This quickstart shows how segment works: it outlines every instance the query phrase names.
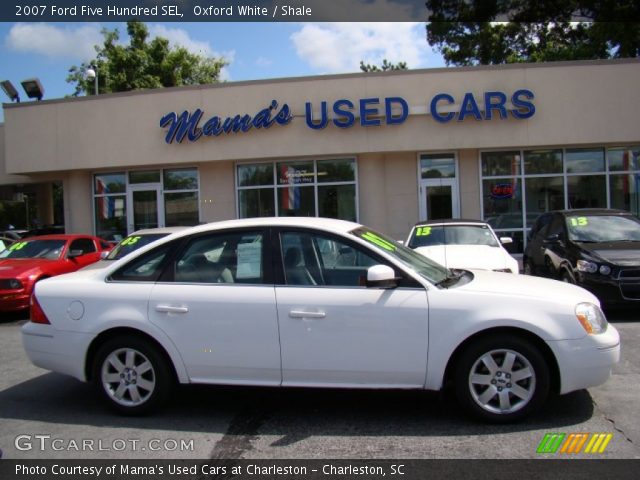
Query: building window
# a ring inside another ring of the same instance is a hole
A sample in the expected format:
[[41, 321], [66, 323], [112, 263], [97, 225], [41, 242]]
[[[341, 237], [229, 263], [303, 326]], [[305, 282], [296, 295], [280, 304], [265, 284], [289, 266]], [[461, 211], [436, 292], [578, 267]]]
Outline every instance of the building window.
[[523, 253], [524, 239], [528, 230], [539, 215], [548, 211], [569, 208], [618, 208], [640, 215], [640, 147], [635, 146], [608, 148], [573, 148], [482, 152], [480, 160], [483, 217], [503, 236], [508, 235], [514, 238], [514, 253]]
[[163, 187], [165, 222], [165, 226], [190, 226], [197, 225], [199, 221], [198, 182], [198, 171], [194, 168], [183, 168], [179, 169], [163, 170]]
[[127, 230], [126, 189], [126, 177], [125, 173], [109, 173], [94, 175], [94, 204], [95, 226], [96, 235], [107, 240], [118, 241], [126, 236]]
[[252, 164], [241, 164], [237, 166], [238, 214], [240, 218], [268, 216], [318, 216], [357, 221], [356, 159], [328, 159]]
[[96, 235], [109, 240], [118, 241], [126, 236], [130, 231], [145, 227], [145, 223], [151, 226], [187, 226], [199, 224], [199, 213], [198, 172], [196, 168], [161, 169], [94, 174], [94, 214]]

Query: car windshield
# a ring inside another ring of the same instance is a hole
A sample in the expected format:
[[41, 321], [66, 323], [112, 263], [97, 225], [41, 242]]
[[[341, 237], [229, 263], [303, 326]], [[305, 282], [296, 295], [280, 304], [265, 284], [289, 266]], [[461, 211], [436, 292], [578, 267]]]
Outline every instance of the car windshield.
[[36, 258], [49, 259], [54, 260], [59, 258], [67, 240], [56, 240], [51, 239], [47, 240], [19, 241], [13, 244], [8, 248], [0, 253], [0, 258], [10, 258], [15, 259]]
[[578, 242], [599, 243], [606, 242], [629, 241], [640, 241], [640, 220], [630, 216], [604, 215], [584, 215], [568, 216], [566, 222], [570, 240]]
[[406, 266], [416, 272], [424, 278], [433, 283], [437, 284], [450, 277], [450, 272], [447, 268], [412, 250], [381, 234], [364, 227], [360, 227], [350, 232], [352, 234], [364, 240], [376, 249], [394, 257]]
[[498, 247], [499, 245], [491, 231], [487, 225], [428, 225], [424, 226], [416, 226], [409, 242], [409, 248], [443, 245], [487, 245], [493, 247]]
[[156, 233], [154, 234], [148, 234], [138, 235], [134, 234], [125, 238], [114, 247], [106, 258], [106, 260], [117, 260], [142, 247], [154, 241], [166, 236], [169, 233]]

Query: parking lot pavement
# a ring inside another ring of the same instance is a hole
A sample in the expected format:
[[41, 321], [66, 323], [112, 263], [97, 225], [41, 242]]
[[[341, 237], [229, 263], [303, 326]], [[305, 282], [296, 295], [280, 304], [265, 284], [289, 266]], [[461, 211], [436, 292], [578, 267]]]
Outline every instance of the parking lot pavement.
[[[22, 349], [19, 330], [22, 320], [0, 321], [0, 447], [5, 458], [214, 458], [539, 458], [536, 449], [546, 433], [614, 433], [606, 451], [597, 458], [640, 458], [640, 318], [632, 314], [610, 314], [609, 318], [621, 332], [623, 345], [622, 361], [615, 369], [613, 377], [603, 386], [556, 398], [532, 418], [518, 424], [498, 426], [476, 423], [461, 415], [454, 405], [429, 392], [238, 388], [192, 386], [180, 388], [169, 405], [154, 416], [134, 418], [115, 415], [104, 407], [91, 387], [68, 377], [48, 372], [31, 365]], [[592, 454], [573, 455], [592, 458]]]

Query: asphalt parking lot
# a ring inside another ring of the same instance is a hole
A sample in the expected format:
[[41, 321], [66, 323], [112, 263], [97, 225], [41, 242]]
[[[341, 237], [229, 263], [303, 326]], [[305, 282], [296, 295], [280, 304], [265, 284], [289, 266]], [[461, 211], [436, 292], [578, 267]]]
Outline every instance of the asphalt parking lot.
[[[115, 415], [101, 403], [91, 387], [73, 379], [37, 368], [28, 361], [21, 344], [20, 327], [24, 321], [14, 317], [0, 320], [0, 449], [6, 459], [49, 458], [59, 459], [176, 458], [199, 459], [248, 458], [288, 458], [292, 459], [349, 458], [417, 458], [528, 459], [541, 458], [536, 449], [546, 433], [613, 433], [613, 438], [599, 458], [640, 459], [640, 312], [609, 313], [609, 319], [621, 332], [623, 347], [622, 360], [616, 367], [612, 378], [604, 386], [555, 398], [533, 418], [515, 425], [497, 426], [477, 423], [465, 417], [449, 402], [443, 401], [440, 395], [428, 392], [279, 389], [192, 386], [180, 388], [170, 404], [153, 417], [131, 418]], [[592, 453], [572, 456], [595, 458]]]

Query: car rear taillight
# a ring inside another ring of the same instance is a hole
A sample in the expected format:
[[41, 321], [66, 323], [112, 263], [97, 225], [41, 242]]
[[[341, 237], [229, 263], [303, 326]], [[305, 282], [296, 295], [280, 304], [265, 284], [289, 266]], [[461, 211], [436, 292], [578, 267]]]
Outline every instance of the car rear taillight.
[[32, 294], [30, 300], [30, 318], [31, 322], [41, 324], [50, 324], [50, 322], [39, 304], [34, 294]]

